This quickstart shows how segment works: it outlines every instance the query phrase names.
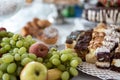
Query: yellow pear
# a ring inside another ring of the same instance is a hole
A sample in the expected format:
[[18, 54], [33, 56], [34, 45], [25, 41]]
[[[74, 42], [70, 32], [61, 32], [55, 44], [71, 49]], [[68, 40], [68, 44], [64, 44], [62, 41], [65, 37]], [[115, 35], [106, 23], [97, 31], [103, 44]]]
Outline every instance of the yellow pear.
[[60, 80], [62, 72], [60, 70], [56, 68], [52, 69], [49, 69], [48, 72], [48, 80]]

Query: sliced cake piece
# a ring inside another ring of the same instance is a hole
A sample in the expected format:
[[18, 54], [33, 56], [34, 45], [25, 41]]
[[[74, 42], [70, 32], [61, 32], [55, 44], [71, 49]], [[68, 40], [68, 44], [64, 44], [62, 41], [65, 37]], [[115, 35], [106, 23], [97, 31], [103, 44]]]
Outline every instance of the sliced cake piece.
[[106, 46], [102, 46], [98, 48], [97, 47], [95, 54], [96, 52], [96, 57], [97, 59], [96, 63], [95, 63], [98, 68], [104, 68], [102, 69], [106, 68], [109, 68], [110, 66], [110, 61], [111, 59], [110, 54], [110, 50], [105, 47]]
[[111, 70], [115, 71], [120, 72], [120, 43], [119, 46], [116, 48], [113, 58], [111, 65]]

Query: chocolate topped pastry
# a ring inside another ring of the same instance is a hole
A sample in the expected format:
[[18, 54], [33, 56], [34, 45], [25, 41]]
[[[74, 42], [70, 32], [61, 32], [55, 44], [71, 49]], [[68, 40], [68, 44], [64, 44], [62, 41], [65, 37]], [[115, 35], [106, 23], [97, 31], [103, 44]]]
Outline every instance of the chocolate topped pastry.
[[74, 48], [74, 47], [79, 36], [80, 35], [81, 35], [85, 32], [82, 30], [76, 30], [78, 31], [71, 32], [71, 34], [67, 36], [66, 42], [65, 46], [67, 47], [65, 48]]
[[84, 62], [85, 60], [85, 58], [86, 54], [90, 51], [88, 50], [89, 42], [90, 42], [92, 38], [92, 34], [93, 30], [88, 30], [83, 33], [85, 34], [80, 35], [74, 48], [75, 50], [82, 59]]

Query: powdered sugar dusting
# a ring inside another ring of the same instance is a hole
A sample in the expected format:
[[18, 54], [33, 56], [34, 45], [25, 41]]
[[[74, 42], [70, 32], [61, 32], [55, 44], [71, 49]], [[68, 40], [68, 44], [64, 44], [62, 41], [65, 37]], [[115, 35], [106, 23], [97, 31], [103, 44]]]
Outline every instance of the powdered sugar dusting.
[[49, 27], [45, 29], [44, 32], [46, 36], [52, 38], [57, 36], [58, 34], [58, 30], [57, 29], [52, 27]]

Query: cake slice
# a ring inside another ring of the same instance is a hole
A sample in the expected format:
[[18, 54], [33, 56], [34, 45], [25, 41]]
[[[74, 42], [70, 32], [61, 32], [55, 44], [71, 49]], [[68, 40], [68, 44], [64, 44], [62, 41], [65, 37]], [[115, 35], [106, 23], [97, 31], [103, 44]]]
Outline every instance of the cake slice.
[[111, 56], [110, 51], [107, 47], [103, 46], [102, 46], [98, 48], [97, 48], [95, 52], [97, 60], [96, 63], [95, 63], [98, 68], [100, 68], [105, 69], [110, 67]]
[[111, 65], [111, 70], [115, 71], [120, 72], [120, 43], [119, 46], [116, 48], [113, 58]]

